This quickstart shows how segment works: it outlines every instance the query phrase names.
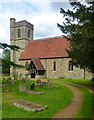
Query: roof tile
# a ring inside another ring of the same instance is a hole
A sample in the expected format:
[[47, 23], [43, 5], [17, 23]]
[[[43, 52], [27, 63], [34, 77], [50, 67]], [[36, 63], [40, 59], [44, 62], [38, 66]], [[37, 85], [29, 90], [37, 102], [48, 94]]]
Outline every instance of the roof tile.
[[44, 68], [40, 60], [41, 59], [35, 58], [30, 59], [32, 60], [35, 65], [38, 71], [39, 70], [44, 70]]
[[30, 41], [27, 47], [21, 55], [20, 60], [24, 60], [34, 58], [57, 58], [64, 57], [68, 57], [68, 53], [67, 53], [66, 49], [69, 49], [69, 41], [67, 41], [67, 39], [63, 37], [54, 37], [52, 38], [47, 38], [39, 40], [34, 40]]

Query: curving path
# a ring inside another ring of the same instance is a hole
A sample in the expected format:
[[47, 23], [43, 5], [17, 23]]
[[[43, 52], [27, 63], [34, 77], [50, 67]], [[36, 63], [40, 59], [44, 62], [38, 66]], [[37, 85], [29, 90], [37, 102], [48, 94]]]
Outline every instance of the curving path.
[[53, 118], [75, 118], [75, 116], [80, 110], [83, 103], [83, 95], [81, 91], [75, 87], [67, 84], [61, 84], [69, 88], [70, 90], [71, 88], [71, 92], [72, 91], [74, 96], [72, 102], [64, 109], [60, 111], [53, 116]]

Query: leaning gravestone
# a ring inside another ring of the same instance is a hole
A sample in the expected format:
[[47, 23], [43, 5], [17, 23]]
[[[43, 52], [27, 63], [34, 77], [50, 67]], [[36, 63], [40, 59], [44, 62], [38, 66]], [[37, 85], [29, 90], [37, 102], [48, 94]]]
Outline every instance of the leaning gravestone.
[[19, 92], [26, 92], [26, 84], [20, 84], [19, 87]]

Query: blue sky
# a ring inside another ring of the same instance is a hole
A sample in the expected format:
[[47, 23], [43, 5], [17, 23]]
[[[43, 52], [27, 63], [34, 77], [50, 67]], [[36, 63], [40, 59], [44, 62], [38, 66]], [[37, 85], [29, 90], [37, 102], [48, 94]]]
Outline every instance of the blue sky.
[[10, 41], [10, 18], [15, 18], [16, 20], [17, 21], [26, 20], [34, 25], [34, 39], [38, 39], [48, 37], [50, 37], [62, 35], [62, 33], [57, 26], [57, 23], [63, 24], [61, 23], [65, 20], [64, 19], [62, 14], [60, 14], [60, 8], [67, 9], [71, 7], [68, 1], [69, 0], [42, 0], [44, 1], [40, 0], [0, 0], [0, 42], [8, 43], [9, 45]]

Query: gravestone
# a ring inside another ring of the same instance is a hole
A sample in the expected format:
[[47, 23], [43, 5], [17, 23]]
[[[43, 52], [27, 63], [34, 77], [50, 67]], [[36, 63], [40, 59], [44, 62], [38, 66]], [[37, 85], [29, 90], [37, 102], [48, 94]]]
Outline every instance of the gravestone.
[[35, 89], [35, 83], [31, 83], [33, 84], [30, 84], [30, 89], [33, 90]]
[[15, 80], [14, 77], [12, 77], [11, 82], [12, 86], [13, 85], [15, 84]]
[[44, 105], [44, 107], [38, 104], [33, 103], [28, 101], [22, 100], [18, 100], [20, 101], [12, 102], [11, 102], [13, 105], [19, 108], [22, 108], [28, 111], [36, 112], [40, 112], [48, 108], [47, 104], [45, 107]]
[[19, 87], [19, 92], [26, 92], [26, 84], [20, 84]]
[[25, 76], [22, 74], [20, 74], [19, 77], [20, 81], [25, 82]]
[[31, 76], [29, 75], [28, 74], [27, 81], [30, 82]]

